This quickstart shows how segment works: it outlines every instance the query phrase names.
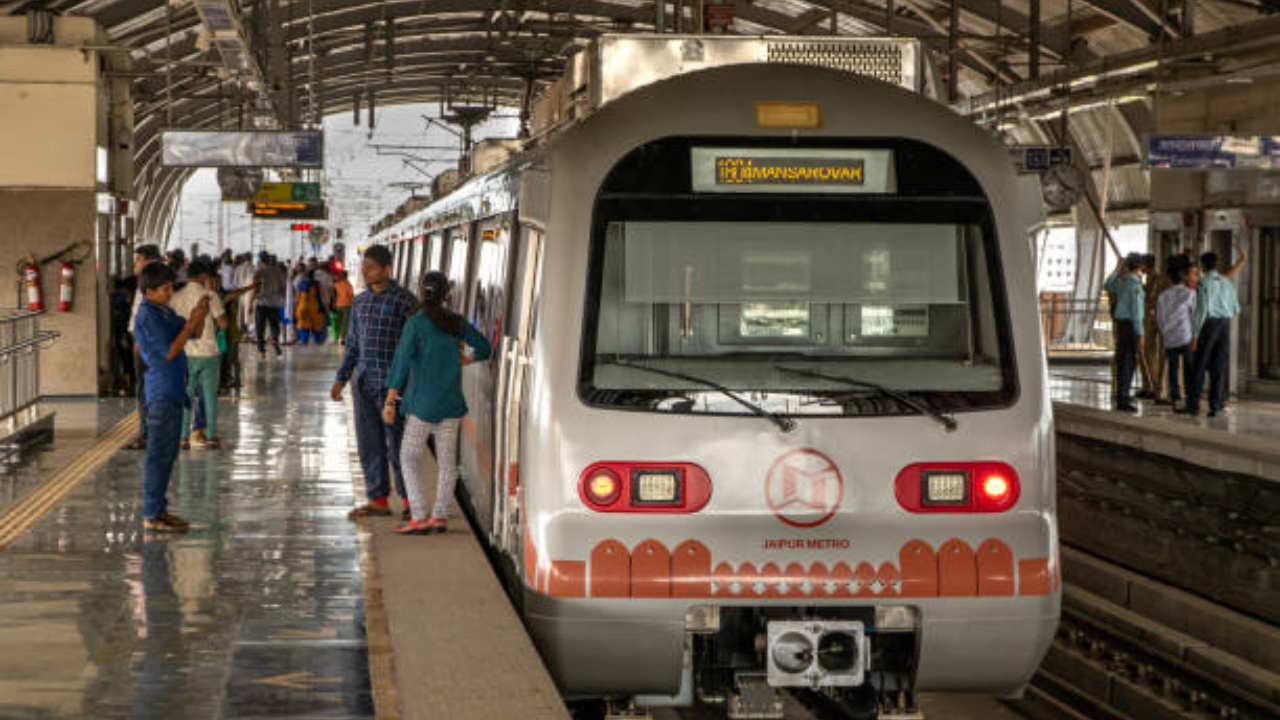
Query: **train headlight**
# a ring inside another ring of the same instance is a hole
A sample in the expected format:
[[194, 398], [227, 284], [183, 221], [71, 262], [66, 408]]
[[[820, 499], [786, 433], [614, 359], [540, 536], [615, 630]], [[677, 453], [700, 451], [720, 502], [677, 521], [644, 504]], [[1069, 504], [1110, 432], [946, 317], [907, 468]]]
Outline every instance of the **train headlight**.
[[986, 499], [997, 504], [1003, 503], [1009, 495], [1011, 489], [1008, 480], [1001, 475], [997, 474], [986, 476], [982, 483], [982, 492]]
[[588, 478], [586, 484], [587, 493], [592, 501], [599, 505], [609, 505], [616, 501], [621, 493], [622, 486], [621, 481], [617, 474], [608, 468], [598, 468]]
[[678, 470], [635, 470], [632, 475], [633, 501], [639, 504], [675, 504], [680, 502], [680, 474]]
[[923, 501], [929, 505], [957, 505], [967, 503], [969, 494], [969, 478], [967, 473], [961, 472], [927, 471], [922, 473], [924, 496]]
[[636, 461], [603, 461], [590, 464], [579, 476], [578, 493], [581, 500], [592, 511], [605, 513], [695, 513], [703, 509], [709, 501], [713, 490], [711, 480], [706, 470], [694, 463], [640, 460]]
[[999, 513], [1011, 510], [1019, 500], [1021, 489], [1018, 474], [1009, 464], [993, 461], [921, 463], [909, 465], [900, 471], [895, 480], [894, 492], [900, 506], [911, 513]]

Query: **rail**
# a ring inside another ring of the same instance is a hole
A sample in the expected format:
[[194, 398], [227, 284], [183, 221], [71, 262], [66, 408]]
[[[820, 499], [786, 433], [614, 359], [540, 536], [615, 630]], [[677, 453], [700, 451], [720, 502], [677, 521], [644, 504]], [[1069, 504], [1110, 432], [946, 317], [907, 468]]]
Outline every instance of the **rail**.
[[60, 333], [53, 331], [40, 331], [37, 318], [43, 313], [37, 311], [17, 310], [0, 317], [0, 428], [6, 436], [11, 436], [39, 419], [40, 388], [39, 371], [39, 354], [42, 346], [46, 346], [60, 337]]
[[1114, 338], [1108, 303], [1105, 297], [1096, 299], [1084, 299], [1073, 297], [1066, 293], [1041, 293], [1039, 299], [1042, 332], [1049, 353], [1098, 352], [1110, 352], [1114, 347]]

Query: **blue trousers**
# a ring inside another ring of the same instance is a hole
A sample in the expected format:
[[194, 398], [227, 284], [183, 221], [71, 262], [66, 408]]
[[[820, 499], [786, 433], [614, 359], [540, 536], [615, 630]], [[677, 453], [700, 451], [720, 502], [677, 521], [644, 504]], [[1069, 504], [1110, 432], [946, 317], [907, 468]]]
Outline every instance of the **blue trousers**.
[[1118, 319], [1114, 323], [1116, 338], [1115, 358], [1117, 366], [1118, 381], [1117, 394], [1117, 402], [1123, 404], [1131, 401], [1131, 387], [1136, 368], [1138, 348], [1134, 320]]
[[383, 422], [382, 413], [387, 390], [381, 383], [367, 382], [362, 373], [353, 384], [353, 395], [358, 454], [365, 479], [368, 500], [379, 500], [389, 497], [391, 490], [391, 476], [394, 476], [395, 489], [400, 497], [407, 498], [400, 462], [401, 445], [404, 431], [404, 420], [402, 416], [397, 416], [396, 424], [388, 426]]
[[158, 401], [147, 405], [147, 444], [144, 465], [144, 518], [148, 520], [154, 519], [167, 510], [167, 492], [175, 462], [179, 454], [183, 412], [183, 407], [181, 403]]
[[1176, 403], [1182, 400], [1181, 387], [1189, 387], [1190, 382], [1183, 382], [1191, 373], [1192, 355], [1188, 344], [1180, 347], [1166, 349], [1166, 354], [1168, 366], [1168, 377], [1171, 400]]
[[1219, 412], [1225, 404], [1229, 357], [1230, 333], [1230, 318], [1206, 318], [1197, 339], [1197, 347], [1190, 376], [1187, 382], [1188, 389], [1187, 410], [1194, 413], [1198, 411], [1202, 392], [1204, 387], [1204, 376], [1207, 370], [1210, 377], [1209, 407], [1211, 412]]

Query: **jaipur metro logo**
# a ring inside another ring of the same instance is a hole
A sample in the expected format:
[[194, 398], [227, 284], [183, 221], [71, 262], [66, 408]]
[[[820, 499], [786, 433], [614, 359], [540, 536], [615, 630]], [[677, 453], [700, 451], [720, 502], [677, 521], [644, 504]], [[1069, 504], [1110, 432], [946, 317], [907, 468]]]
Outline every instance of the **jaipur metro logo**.
[[810, 448], [800, 448], [788, 452], [778, 458], [771, 466], [766, 477], [765, 498], [779, 520], [794, 527], [811, 528], [823, 524], [837, 512], [843, 497], [843, 481], [838, 467], [827, 455]]

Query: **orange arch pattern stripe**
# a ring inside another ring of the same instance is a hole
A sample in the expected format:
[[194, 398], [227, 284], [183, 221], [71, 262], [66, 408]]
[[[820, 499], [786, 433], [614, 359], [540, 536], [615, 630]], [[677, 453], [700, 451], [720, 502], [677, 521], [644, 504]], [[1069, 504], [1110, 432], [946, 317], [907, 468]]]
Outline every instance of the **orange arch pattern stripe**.
[[[630, 549], [616, 539], [603, 540], [593, 548], [588, 561], [564, 561], [538, 558], [530, 537], [526, 540], [526, 570], [535, 590], [557, 597], [684, 599], [727, 598], [928, 598], [1044, 596], [1060, 588], [1058, 563], [1046, 557], [1016, 559], [1006, 542], [990, 537], [974, 547], [955, 537], [936, 548], [917, 538], [901, 547], [897, 563], [841, 560], [833, 564], [789, 562], [785, 564], [715, 561], [707, 547], [696, 540], [685, 540], [672, 550], [656, 539], [647, 539]], [[540, 559], [546, 565], [534, 569]]]

